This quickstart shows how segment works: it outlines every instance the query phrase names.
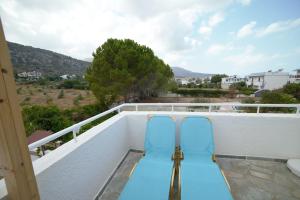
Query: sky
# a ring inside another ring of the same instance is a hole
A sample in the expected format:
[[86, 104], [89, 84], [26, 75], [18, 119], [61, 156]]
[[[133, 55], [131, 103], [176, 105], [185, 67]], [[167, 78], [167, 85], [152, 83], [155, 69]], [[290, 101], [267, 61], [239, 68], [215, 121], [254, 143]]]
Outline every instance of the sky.
[[0, 14], [7, 40], [23, 44], [50, 50], [81, 59], [92, 58], [92, 52], [109, 38], [116, 38], [120, 39], [129, 38], [134, 40], [153, 49], [155, 54], [171, 66], [178, 66], [192, 71], [206, 73], [225, 73], [229, 75], [246, 75], [250, 73], [282, 69], [289, 72], [300, 67], [300, 0], [63, 0], [42, 1], [38, 0], [1, 0], [0, 7]]

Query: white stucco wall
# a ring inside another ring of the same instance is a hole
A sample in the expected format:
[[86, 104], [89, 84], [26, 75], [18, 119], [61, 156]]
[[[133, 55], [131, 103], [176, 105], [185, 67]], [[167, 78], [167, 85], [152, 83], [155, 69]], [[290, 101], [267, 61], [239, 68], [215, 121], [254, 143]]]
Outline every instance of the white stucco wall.
[[79, 136], [77, 142], [72, 141], [55, 150], [38, 160], [33, 162], [34, 169], [37, 179], [40, 195], [42, 200], [83, 200], [94, 199], [97, 194], [107, 181], [123, 158], [127, 154], [129, 147], [127, 132], [126, 119], [122, 116], [116, 116], [95, 127], [83, 134]]
[[[284, 159], [293, 158], [300, 158], [300, 116], [293, 114], [263, 114], [231, 113], [206, 113], [165, 112], [160, 113], [176, 117], [177, 129], [177, 144], [179, 144], [179, 127], [184, 116], [195, 115], [200, 115], [209, 117], [213, 123], [214, 131], [214, 136], [216, 148], [216, 154], [228, 155], [249, 156]], [[131, 149], [143, 149], [144, 134], [148, 112], [129, 112], [127, 118], [128, 127], [130, 138]]]
[[289, 79], [289, 76], [287, 75], [268, 75], [264, 77], [265, 81], [264, 79], [264, 88], [262, 89], [272, 90], [281, 88], [288, 83]]
[[289, 75], [286, 73], [276, 73], [268, 72], [264, 74], [266, 75], [249, 77], [246, 83], [248, 87], [252, 85], [258, 89], [262, 89], [271, 90], [282, 88], [284, 85], [288, 83], [289, 79]]
[[229, 89], [229, 88], [231, 84], [227, 83], [223, 83], [222, 81], [221, 86], [221, 88], [224, 89]]
[[263, 89], [264, 81], [264, 76], [260, 76], [260, 77], [255, 76], [253, 77], [249, 77], [247, 81], [246, 82], [247, 86], [250, 87], [248, 86], [253, 86], [255, 88], [259, 89]]

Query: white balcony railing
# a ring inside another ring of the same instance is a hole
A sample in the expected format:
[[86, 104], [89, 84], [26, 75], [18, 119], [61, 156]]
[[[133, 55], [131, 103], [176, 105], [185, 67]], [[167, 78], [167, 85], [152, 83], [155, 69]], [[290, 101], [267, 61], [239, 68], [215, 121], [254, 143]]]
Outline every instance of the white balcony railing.
[[[30, 151], [34, 149], [50, 142], [58, 138], [71, 132], [73, 132], [73, 139], [76, 141], [77, 134], [79, 133], [81, 127], [94, 121], [111, 113], [123, 111], [121, 110], [125, 108], [133, 107], [134, 111], [138, 111], [142, 108], [148, 107], [148, 111], [156, 107], [160, 109], [167, 108], [171, 111], [176, 111], [176, 107], [206, 107], [208, 112], [216, 112], [221, 110], [213, 108], [228, 107], [232, 107], [231, 112], [239, 112], [243, 111], [239, 108], [256, 108], [256, 113], [260, 113], [261, 108], [289, 108], [295, 110], [295, 114], [300, 115], [300, 104], [250, 104], [228, 103], [126, 103], [112, 108], [106, 111], [85, 120], [71, 126], [51, 135], [33, 143], [28, 146]], [[203, 112], [203, 110], [200, 111]], [[284, 114], [286, 113], [281, 113]]]
[[[194, 104], [184, 103], [159, 103], [157, 104], [123, 104], [74, 125], [30, 145], [29, 149], [33, 149], [64, 135], [73, 132], [74, 140], [68, 142], [33, 162], [33, 166], [37, 181], [40, 195], [42, 200], [56, 200], [71, 199], [77, 200], [86, 199], [95, 199], [105, 187], [130, 150], [144, 150], [144, 141], [148, 117], [154, 114], [170, 115], [175, 121], [176, 125], [176, 145], [180, 145], [180, 125], [186, 116], [195, 116], [200, 115], [208, 117], [212, 121], [214, 132], [215, 151], [216, 155], [239, 156], [248, 159], [258, 158], [263, 159], [281, 159], [300, 158], [300, 115], [299, 110], [300, 104], [245, 104], [231, 103], [217, 104], [198, 103]], [[121, 112], [96, 126], [77, 136], [76, 135], [82, 126], [113, 112]], [[260, 113], [264, 107], [271, 108], [288, 108], [288, 112], [293, 109], [295, 113]], [[0, 199], [7, 194], [4, 181], [0, 179]], [[219, 112], [222, 106], [233, 106], [231, 113], [225, 112]], [[242, 113], [244, 107], [252, 107], [252, 113]], [[205, 107], [205, 109], [199, 109], [195, 107]], [[183, 109], [179, 107], [188, 107], [189, 109]]]

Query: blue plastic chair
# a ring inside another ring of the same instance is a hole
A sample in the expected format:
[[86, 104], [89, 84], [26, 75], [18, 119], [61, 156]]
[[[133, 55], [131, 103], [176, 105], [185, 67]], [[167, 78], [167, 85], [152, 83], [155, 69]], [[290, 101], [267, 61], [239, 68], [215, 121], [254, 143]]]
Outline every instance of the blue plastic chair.
[[145, 140], [144, 146], [145, 148], [145, 156], [140, 160], [129, 179], [118, 200], [168, 200], [172, 173], [173, 163], [172, 159], [171, 159], [175, 149], [175, 142], [176, 124], [170, 117], [166, 116], [154, 116], [149, 119], [147, 124]]
[[183, 120], [181, 126], [180, 139], [181, 149], [184, 155], [184, 160], [181, 161], [181, 200], [198, 200], [202, 199], [217, 200], [231, 200], [233, 199], [226, 182], [217, 164], [213, 162], [212, 158], [214, 151], [213, 129], [210, 120], [205, 117], [188, 117]]

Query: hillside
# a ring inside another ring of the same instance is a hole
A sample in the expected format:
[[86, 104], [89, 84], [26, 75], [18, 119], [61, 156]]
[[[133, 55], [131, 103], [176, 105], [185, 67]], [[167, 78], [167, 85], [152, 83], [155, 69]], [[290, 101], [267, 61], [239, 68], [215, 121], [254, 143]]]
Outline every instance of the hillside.
[[65, 55], [42, 49], [10, 42], [8, 42], [8, 45], [10, 52], [14, 69], [16, 73], [34, 71], [42, 72], [42, 76], [48, 75], [57, 75], [70, 74], [83, 75], [87, 67], [90, 63], [85, 61], [79, 60]]
[[212, 74], [201, 73], [195, 72], [190, 71], [180, 67], [172, 67], [173, 72], [175, 77], [188, 77], [201, 78], [206, 77], [212, 75]]
[[[16, 73], [34, 71], [41, 72], [43, 76], [59, 75], [70, 74], [83, 75], [86, 69], [92, 60], [91, 58], [84, 59], [85, 61], [72, 58], [72, 57], [61, 54], [47, 50], [19, 44], [11, 42], [8, 42], [8, 45], [10, 52], [14, 69]], [[193, 77], [198, 78], [210, 76], [212, 74], [193, 72], [180, 67], [172, 67], [173, 72], [175, 77]]]

